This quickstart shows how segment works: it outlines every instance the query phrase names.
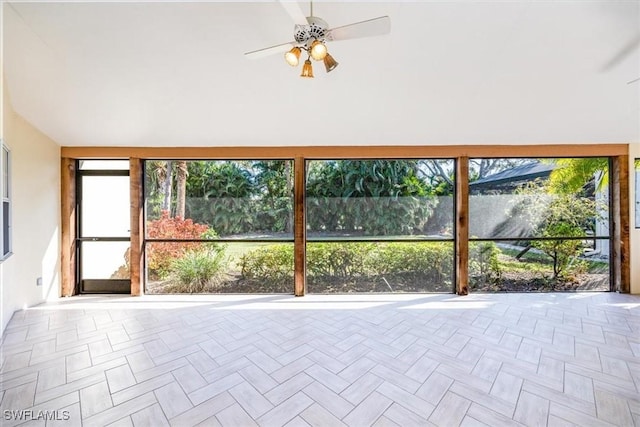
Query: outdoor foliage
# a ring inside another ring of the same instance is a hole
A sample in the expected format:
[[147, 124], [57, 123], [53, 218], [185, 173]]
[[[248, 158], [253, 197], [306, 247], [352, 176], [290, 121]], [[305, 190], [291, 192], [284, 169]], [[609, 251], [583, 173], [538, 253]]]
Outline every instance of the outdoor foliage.
[[165, 290], [165, 292], [196, 293], [200, 293], [209, 290], [216, 285], [218, 280], [223, 272], [225, 267], [224, 258], [224, 248], [221, 244], [217, 246], [209, 246], [195, 250], [193, 249], [185, 251], [181, 256], [172, 262], [170, 278], [172, 279], [170, 284]]
[[493, 242], [486, 242], [470, 242], [469, 247], [469, 276], [475, 280], [494, 282], [499, 281], [502, 275], [502, 267], [499, 260], [499, 256], [501, 252], [497, 245]]
[[[583, 237], [585, 233], [585, 227], [595, 214], [595, 203], [587, 199], [579, 198], [572, 195], [564, 195], [554, 199], [539, 217], [537, 231], [538, 236], [547, 238], [568, 237]], [[540, 240], [532, 241], [531, 245], [551, 257], [553, 261], [553, 275], [554, 279], [565, 273], [571, 261], [581, 253], [582, 245], [581, 240], [572, 240], [555, 239], [551, 240]]]
[[371, 274], [367, 261], [375, 245], [372, 243], [351, 242], [343, 243], [326, 242], [328, 243], [315, 243], [307, 245], [306, 255], [307, 257], [307, 274], [311, 277], [347, 277]]
[[234, 162], [190, 162], [189, 166], [191, 177], [187, 182], [187, 191], [188, 197], [187, 208], [188, 216], [202, 223], [207, 224], [223, 235], [239, 233], [252, 228], [252, 207], [249, 201], [254, 194], [254, 190], [251, 173], [247, 170]]
[[[351, 280], [355, 278], [365, 278], [373, 282], [385, 277], [400, 277], [404, 280], [419, 280], [421, 284], [427, 281], [439, 284], [451, 284], [453, 259], [450, 245], [435, 242], [385, 243], [353, 242], [344, 243], [326, 242], [320, 242], [307, 245], [307, 274], [310, 280], [316, 283], [332, 282], [336, 280]], [[262, 281], [282, 283], [291, 281], [293, 274], [293, 247], [289, 245], [272, 245], [248, 252], [241, 259], [242, 273], [244, 277]]]
[[442, 243], [422, 242], [403, 243], [399, 242], [391, 242], [383, 244], [376, 245], [370, 253], [366, 261], [367, 269], [377, 275], [385, 275], [397, 273], [408, 273], [422, 277], [427, 271], [432, 280], [442, 282], [451, 282], [451, 274], [453, 267], [453, 258], [450, 246]]
[[294, 255], [293, 246], [289, 244], [273, 244], [266, 247], [262, 247], [251, 251], [240, 257], [240, 263], [242, 275], [247, 278], [268, 281], [279, 285], [283, 283], [288, 284], [293, 277], [294, 265]]
[[417, 177], [418, 161], [410, 160], [381, 160], [359, 161], [334, 161], [310, 162], [307, 180], [307, 217], [309, 230], [321, 232], [343, 232], [370, 235], [408, 234], [421, 233], [426, 223], [432, 214], [437, 202], [433, 189], [424, 181]]
[[[146, 246], [149, 280], [165, 279], [172, 270], [172, 263], [191, 251], [213, 250], [222, 246], [215, 242], [204, 243], [190, 242], [179, 243], [173, 242], [154, 242]], [[147, 222], [147, 236], [151, 239], [200, 239], [205, 238], [214, 239], [218, 235], [206, 225], [194, 223], [191, 219], [183, 219], [179, 217], [170, 218], [168, 211], [162, 211], [160, 219]]]
[[581, 240], [567, 239], [562, 238], [585, 237], [594, 231], [595, 223], [600, 217], [599, 210], [595, 201], [574, 193], [567, 193], [550, 195], [546, 187], [534, 184], [521, 189], [520, 193], [525, 196], [513, 211], [526, 217], [530, 224], [533, 231], [533, 237], [548, 239], [549, 240], [534, 240], [530, 243], [532, 247], [540, 250], [551, 258], [553, 263], [553, 280], [565, 274], [572, 261], [581, 253], [582, 245]]
[[[292, 174], [291, 161], [192, 161], [186, 162], [154, 161], [146, 164], [146, 188], [147, 210], [149, 218], [156, 218], [166, 203], [167, 195], [182, 194], [180, 190], [184, 184], [185, 203], [185, 216], [200, 224], [205, 224], [214, 229], [221, 235], [226, 235], [257, 232], [292, 232]], [[186, 167], [186, 182], [178, 182], [177, 178], [184, 177], [183, 167]], [[178, 200], [170, 204], [178, 212]]]
[[609, 162], [607, 158], [568, 158], [564, 159], [556, 159], [550, 160], [558, 166], [550, 175], [548, 188], [551, 193], [562, 194], [576, 194], [581, 193], [585, 186], [590, 184], [599, 190], [604, 189], [609, 182], [608, 177]]

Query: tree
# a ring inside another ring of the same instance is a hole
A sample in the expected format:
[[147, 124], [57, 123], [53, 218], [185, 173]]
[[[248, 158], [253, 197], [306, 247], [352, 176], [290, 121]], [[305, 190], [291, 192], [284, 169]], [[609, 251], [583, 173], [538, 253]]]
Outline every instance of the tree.
[[257, 219], [256, 223], [262, 228], [275, 232], [293, 233], [293, 186], [292, 161], [258, 161], [253, 164], [253, 168], [255, 172], [254, 183], [256, 187], [256, 191], [260, 201], [258, 205]]
[[207, 224], [221, 235], [241, 233], [252, 231], [252, 225], [254, 221], [255, 189], [253, 174], [249, 165], [243, 162], [233, 161], [194, 161], [188, 163], [188, 177], [186, 185], [186, 193], [188, 197], [187, 214], [197, 222]]
[[162, 205], [162, 210], [169, 212], [171, 212], [172, 181], [173, 172], [172, 167], [172, 161], [168, 160], [170, 161], [166, 161], [165, 167], [164, 180], [164, 184], [162, 188], [162, 193], [164, 197]]
[[[418, 162], [418, 167], [420, 172], [420, 176], [429, 180], [432, 187], [436, 188], [436, 194], [452, 194], [454, 186], [454, 178], [455, 172], [451, 160], [447, 159], [423, 159]], [[521, 159], [503, 158], [478, 158], [469, 160], [469, 180], [472, 182], [505, 170], [530, 163], [535, 162], [535, 159], [519, 158]]]
[[311, 230], [316, 231], [351, 233], [360, 233], [366, 235], [414, 234], [422, 231], [437, 202], [433, 189], [425, 180], [418, 177], [419, 167], [417, 160], [343, 160], [335, 161], [310, 162], [307, 181], [307, 218]]
[[549, 187], [537, 182], [529, 185], [518, 192], [525, 196], [514, 211], [527, 217], [532, 229], [532, 236], [541, 239], [531, 240], [531, 247], [538, 249], [550, 257], [553, 263], [553, 279], [557, 279], [565, 273], [571, 261], [580, 254], [582, 247], [581, 237], [586, 237], [588, 231], [593, 231], [595, 221], [599, 218], [596, 202], [580, 195], [575, 193], [557, 194], [550, 194]]
[[187, 168], [187, 161], [181, 160], [176, 163], [176, 210], [175, 217], [185, 218], [186, 202], [186, 186], [188, 173]]
[[159, 218], [162, 212], [169, 212], [171, 207], [171, 190], [172, 186], [171, 177], [171, 168], [167, 168], [167, 161], [152, 160], [145, 162], [145, 195], [148, 218]]
[[601, 190], [605, 188], [609, 181], [608, 177], [609, 163], [607, 158], [568, 158], [564, 159], [555, 159], [549, 160], [559, 166], [551, 173], [549, 187], [551, 192], [558, 194], [578, 193], [590, 182], [594, 182], [596, 190]]

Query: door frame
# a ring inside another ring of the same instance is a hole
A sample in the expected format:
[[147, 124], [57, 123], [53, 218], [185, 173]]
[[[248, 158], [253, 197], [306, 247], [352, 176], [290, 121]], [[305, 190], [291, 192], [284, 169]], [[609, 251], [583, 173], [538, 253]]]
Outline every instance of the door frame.
[[87, 176], [109, 177], [120, 176], [129, 177], [131, 171], [122, 169], [86, 169], [84, 170], [80, 168], [80, 160], [76, 160], [76, 203], [75, 246], [76, 251], [75, 256], [75, 272], [76, 280], [74, 294], [93, 294], [98, 293], [121, 294], [126, 294], [130, 293], [131, 285], [131, 279], [92, 279], [84, 280], [82, 274], [82, 247], [84, 242], [130, 242], [132, 237], [114, 237], [82, 236], [82, 225], [83, 215], [82, 204], [83, 178]]

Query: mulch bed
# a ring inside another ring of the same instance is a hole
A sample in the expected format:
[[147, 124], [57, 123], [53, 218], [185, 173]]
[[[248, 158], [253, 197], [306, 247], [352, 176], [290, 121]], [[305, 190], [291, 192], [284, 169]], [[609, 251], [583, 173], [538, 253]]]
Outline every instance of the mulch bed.
[[[309, 278], [307, 284], [307, 292], [323, 294], [354, 293], [418, 293], [425, 292], [448, 293], [453, 292], [453, 285], [442, 280], [436, 280], [411, 274], [399, 274], [376, 277], [332, 277]], [[470, 292], [524, 292], [609, 291], [609, 274], [587, 274], [579, 275], [570, 280], [554, 280], [540, 276], [539, 274], [523, 272], [514, 273], [504, 272], [499, 282], [483, 281], [478, 278], [471, 278]], [[218, 284], [208, 286], [200, 293], [221, 293], [240, 294], [263, 293], [280, 293], [289, 294], [293, 292], [293, 279], [274, 282], [246, 279], [238, 275], [229, 275], [226, 280]], [[155, 281], [149, 283], [145, 292], [149, 294], [182, 293], [168, 282]]]
[[527, 292], [592, 291], [609, 291], [609, 274], [584, 274], [578, 275], [570, 280], [555, 280], [551, 278], [542, 277], [538, 274], [526, 272], [520, 272], [516, 273], [504, 272], [498, 282], [489, 282], [478, 280], [478, 278], [471, 278], [470, 291], [489, 292]]

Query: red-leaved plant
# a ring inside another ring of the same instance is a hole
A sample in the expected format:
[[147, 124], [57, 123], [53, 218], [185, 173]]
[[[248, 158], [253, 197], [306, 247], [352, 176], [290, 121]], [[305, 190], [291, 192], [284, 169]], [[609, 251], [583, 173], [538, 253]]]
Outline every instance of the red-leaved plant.
[[[196, 251], [202, 248], [202, 244], [195, 242], [151, 242], [146, 246], [148, 275], [150, 280], [157, 280], [166, 278], [170, 271], [172, 263], [177, 259], [181, 257], [188, 251]], [[190, 219], [184, 219], [180, 217], [171, 218], [168, 211], [163, 210], [159, 219], [147, 222], [147, 239], [199, 239], [210, 230], [207, 225], [195, 223]]]

